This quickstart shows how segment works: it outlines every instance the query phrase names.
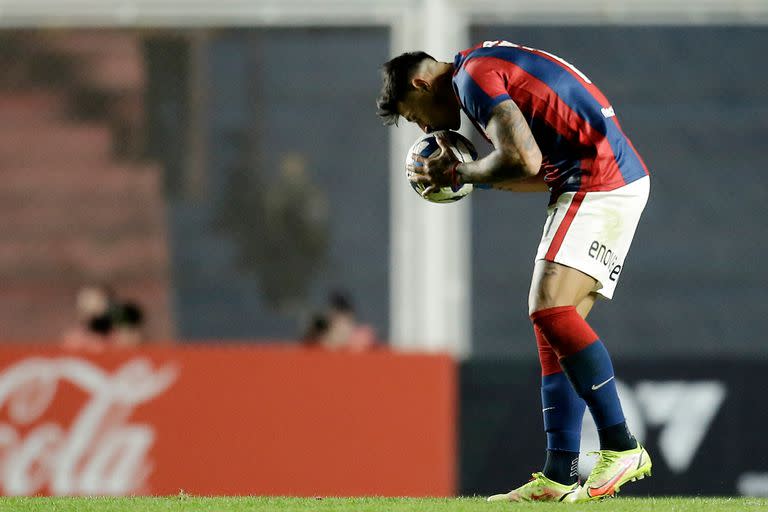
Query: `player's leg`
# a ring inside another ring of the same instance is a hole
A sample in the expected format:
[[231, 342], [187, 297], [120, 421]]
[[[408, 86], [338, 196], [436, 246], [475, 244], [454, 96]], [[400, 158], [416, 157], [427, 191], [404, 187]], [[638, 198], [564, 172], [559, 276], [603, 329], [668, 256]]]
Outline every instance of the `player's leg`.
[[[488, 501], [566, 501], [578, 491], [578, 466], [581, 429], [586, 404], [576, 393], [562, 370], [557, 355], [539, 329], [534, 325], [542, 374], [541, 386], [542, 410], [547, 438], [547, 453], [543, 470], [535, 474], [529, 482], [507, 493], [490, 496]], [[590, 294], [577, 305], [577, 310], [583, 318], [588, 315], [595, 301], [596, 295]]]
[[[578, 466], [582, 423], [586, 404], [577, 394], [563, 372], [556, 353], [538, 327], [534, 326], [542, 374], [541, 381], [541, 397], [543, 420], [547, 438], [547, 446], [545, 463], [542, 472], [548, 478], [561, 484], [572, 485], [578, 481]], [[596, 294], [591, 293], [576, 305], [576, 309], [580, 316], [586, 319], [596, 300]]]
[[597, 426], [602, 449], [616, 451], [628, 450], [636, 447], [637, 443], [628, 431], [616, 389], [612, 362], [605, 347], [594, 331], [575, 308], [591, 296], [596, 286], [596, 280], [583, 272], [554, 262], [539, 260], [535, 265], [529, 300], [529, 312], [535, 328], [539, 329], [558, 357], [560, 364], [577, 394], [586, 402]]
[[[578, 465], [581, 431], [585, 402], [578, 395], [562, 370], [557, 353], [553, 349], [540, 329], [534, 325], [542, 371], [541, 389], [542, 403], [542, 411], [547, 439], [547, 450], [543, 472], [545, 476], [557, 482], [570, 485], [578, 482]], [[590, 293], [578, 302], [579, 291], [574, 291], [572, 301], [577, 303], [576, 310], [582, 318], [586, 318], [591, 310], [596, 298], [595, 293]], [[556, 272], [558, 269], [550, 269], [549, 272]], [[538, 281], [534, 278], [532, 285]]]
[[586, 404], [578, 395], [562, 370], [556, 352], [549, 344], [539, 328], [534, 326], [541, 368], [541, 396], [542, 412], [547, 444], [546, 457], [542, 473], [548, 478], [561, 484], [572, 485], [578, 481], [578, 465], [582, 422]]
[[580, 302], [576, 305], [576, 309], [580, 316], [586, 320], [594, 305], [596, 301], [598, 296], [596, 292], [591, 292]]

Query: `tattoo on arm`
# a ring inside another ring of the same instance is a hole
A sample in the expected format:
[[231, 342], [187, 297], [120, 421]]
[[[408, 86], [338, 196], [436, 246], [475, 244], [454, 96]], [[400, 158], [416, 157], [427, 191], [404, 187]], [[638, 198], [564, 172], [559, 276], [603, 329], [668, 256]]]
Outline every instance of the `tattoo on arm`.
[[535, 153], [540, 152], [529, 126], [521, 111], [513, 101], [509, 100], [503, 102], [496, 106], [492, 114], [491, 120], [488, 125], [489, 135], [497, 149], [503, 152], [514, 160], [519, 160], [522, 165]]
[[537, 174], [541, 164], [542, 155], [525, 118], [520, 110], [512, 100], [505, 100], [496, 106], [487, 125], [486, 131], [495, 148], [491, 154], [484, 158], [470, 163], [462, 164], [459, 168], [465, 182], [476, 183], [497, 183], [505, 181], [525, 179]]

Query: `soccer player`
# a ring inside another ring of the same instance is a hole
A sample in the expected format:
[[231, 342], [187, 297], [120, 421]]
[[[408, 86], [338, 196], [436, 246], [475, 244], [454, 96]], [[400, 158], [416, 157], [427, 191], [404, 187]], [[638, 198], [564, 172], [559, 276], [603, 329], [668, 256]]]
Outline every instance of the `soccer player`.
[[[426, 132], [460, 128], [460, 108], [494, 148], [490, 154], [473, 162], [459, 163], [442, 137], [437, 139], [443, 151], [430, 159], [415, 154], [408, 170], [409, 181], [425, 185], [424, 195], [442, 187], [458, 187], [464, 184], [513, 191], [550, 191], [550, 201], [534, 265], [529, 298], [529, 313], [537, 342], [542, 373], [541, 392], [547, 450], [543, 470], [535, 473], [530, 481], [507, 493], [491, 496], [488, 501], [589, 501], [615, 494], [624, 483], [650, 475], [652, 459], [629, 432], [617, 393], [609, 351], [585, 319], [599, 296], [611, 299], [649, 192], [648, 169], [620, 126], [612, 105], [588, 77], [564, 60], [550, 53], [504, 41], [487, 41], [457, 54], [453, 63], [440, 62], [423, 52], [405, 53], [383, 64], [383, 88], [377, 100], [378, 114], [388, 124], [396, 124], [400, 115]], [[578, 464], [582, 419], [587, 406], [598, 428], [600, 442], [599, 461], [583, 485], [578, 485]]]

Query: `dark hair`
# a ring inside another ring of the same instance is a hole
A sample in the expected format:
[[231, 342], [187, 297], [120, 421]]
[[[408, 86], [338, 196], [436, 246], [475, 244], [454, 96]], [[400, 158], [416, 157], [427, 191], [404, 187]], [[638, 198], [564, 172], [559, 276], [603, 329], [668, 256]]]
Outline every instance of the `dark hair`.
[[342, 313], [354, 313], [354, 308], [351, 300], [347, 294], [342, 291], [337, 290], [332, 292], [329, 296], [329, 303], [331, 310]]
[[321, 337], [328, 331], [329, 325], [328, 319], [324, 314], [316, 313], [311, 318], [302, 336], [302, 342], [306, 345], [314, 345], [319, 343]]
[[100, 336], [107, 336], [112, 331], [113, 323], [111, 315], [108, 312], [103, 314], [92, 317], [88, 320], [87, 326], [89, 331]]
[[131, 327], [137, 327], [142, 325], [144, 317], [143, 313], [139, 305], [132, 302], [126, 302], [118, 305], [113, 313], [113, 321], [116, 325]]
[[122, 303], [112, 303], [104, 313], [89, 318], [87, 325], [89, 330], [94, 333], [104, 336], [109, 335], [115, 328], [122, 327], [139, 327], [143, 324], [144, 315], [139, 305], [132, 302], [126, 302]]
[[399, 114], [397, 107], [397, 103], [402, 100], [407, 92], [412, 89], [410, 81], [414, 72], [420, 63], [426, 59], [435, 60], [431, 55], [421, 51], [417, 51], [402, 54], [385, 63], [382, 67], [383, 87], [377, 99], [377, 115], [384, 119], [384, 125], [397, 125]]

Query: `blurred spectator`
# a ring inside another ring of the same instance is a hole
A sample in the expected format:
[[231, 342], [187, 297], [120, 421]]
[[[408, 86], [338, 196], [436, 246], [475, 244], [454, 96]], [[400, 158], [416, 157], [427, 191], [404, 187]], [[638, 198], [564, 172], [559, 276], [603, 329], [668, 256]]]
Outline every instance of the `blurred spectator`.
[[86, 285], [79, 290], [76, 297], [76, 312], [78, 325], [63, 336], [63, 345], [68, 348], [81, 349], [101, 350], [111, 330], [111, 321], [108, 313], [114, 301], [114, 292], [105, 285]]
[[114, 306], [112, 313], [112, 321], [113, 325], [112, 340], [113, 344], [121, 346], [134, 346], [139, 344], [144, 341], [143, 324], [144, 316], [140, 307], [136, 304], [132, 302], [124, 302]]
[[263, 254], [258, 269], [266, 300], [276, 309], [285, 314], [300, 314], [307, 310], [306, 304], [310, 285], [326, 261], [329, 236], [329, 208], [327, 199], [322, 189], [312, 182], [305, 157], [300, 154], [290, 153], [282, 156], [279, 177], [269, 186], [269, 192], [264, 199], [264, 227], [263, 238], [258, 241], [258, 253]]
[[308, 347], [321, 347], [323, 339], [328, 330], [328, 320], [325, 314], [319, 313], [315, 313], [311, 318], [308, 326], [301, 338], [303, 344]]
[[329, 306], [326, 314], [318, 314], [314, 316], [303, 338], [304, 345], [316, 346], [331, 350], [342, 350], [360, 352], [375, 348], [376, 342], [375, 330], [368, 324], [360, 324], [357, 320], [353, 306], [348, 296], [341, 292], [333, 292], [329, 297]]
[[143, 341], [143, 313], [140, 307], [132, 302], [119, 301], [111, 287], [101, 284], [84, 286], [78, 292], [76, 299], [76, 310], [78, 325], [63, 336], [63, 344], [66, 348], [99, 351], [104, 349], [109, 345], [134, 346]]
[[260, 282], [264, 300], [272, 310], [287, 316], [302, 318], [308, 311], [308, 297], [311, 284], [327, 261], [330, 231], [328, 198], [321, 186], [313, 181], [307, 158], [301, 153], [290, 152], [280, 156], [278, 172], [275, 176], [251, 163], [248, 157], [252, 144], [246, 134], [234, 133], [228, 141], [238, 158], [227, 171], [229, 177], [223, 198], [217, 205], [215, 225], [229, 235], [236, 244], [241, 268], [256, 275]]

